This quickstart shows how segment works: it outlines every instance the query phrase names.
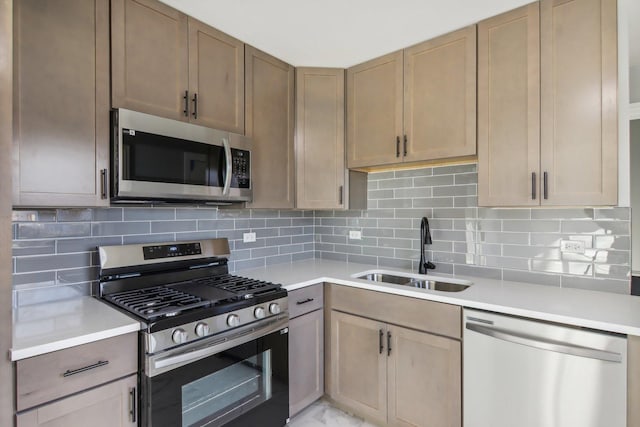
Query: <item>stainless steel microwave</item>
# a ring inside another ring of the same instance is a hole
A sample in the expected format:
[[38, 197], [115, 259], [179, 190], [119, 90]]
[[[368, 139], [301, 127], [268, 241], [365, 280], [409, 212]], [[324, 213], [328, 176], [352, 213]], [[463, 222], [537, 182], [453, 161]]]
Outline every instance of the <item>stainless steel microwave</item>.
[[113, 202], [142, 202], [167, 201], [227, 203], [252, 201], [250, 140], [244, 136], [124, 109], [114, 109], [112, 113], [111, 163], [111, 193]]

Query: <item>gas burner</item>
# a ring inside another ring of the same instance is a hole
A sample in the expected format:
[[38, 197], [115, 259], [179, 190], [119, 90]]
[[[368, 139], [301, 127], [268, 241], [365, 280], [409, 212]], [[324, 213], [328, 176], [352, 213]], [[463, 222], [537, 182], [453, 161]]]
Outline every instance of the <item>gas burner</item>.
[[157, 286], [155, 287], [138, 289], [111, 294], [105, 296], [106, 299], [121, 307], [134, 313], [147, 320], [153, 320], [162, 317], [170, 317], [192, 309], [209, 306], [210, 302], [199, 297], [176, 289], [164, 286]]
[[274, 289], [278, 289], [282, 286], [268, 282], [227, 274], [216, 276], [203, 278], [195, 280], [194, 283], [200, 285], [210, 286], [236, 294], [238, 298], [250, 298], [257, 294], [270, 291]]

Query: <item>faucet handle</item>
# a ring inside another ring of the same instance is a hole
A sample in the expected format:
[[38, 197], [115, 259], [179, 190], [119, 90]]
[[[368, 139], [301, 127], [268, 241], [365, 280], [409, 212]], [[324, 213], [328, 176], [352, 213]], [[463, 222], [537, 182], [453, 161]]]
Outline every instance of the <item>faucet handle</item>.
[[436, 268], [435, 264], [431, 263], [433, 262], [427, 261], [425, 264], [426, 269], [434, 269]]

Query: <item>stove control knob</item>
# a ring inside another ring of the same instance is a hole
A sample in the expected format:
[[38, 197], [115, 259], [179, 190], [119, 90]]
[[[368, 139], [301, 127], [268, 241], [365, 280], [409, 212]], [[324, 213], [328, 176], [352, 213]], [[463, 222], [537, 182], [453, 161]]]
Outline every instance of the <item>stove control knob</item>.
[[210, 332], [210, 328], [208, 324], [203, 322], [200, 322], [196, 324], [195, 329], [195, 334], [199, 337], [203, 337], [209, 334]]
[[236, 327], [240, 325], [240, 321], [239, 316], [235, 314], [232, 314], [227, 317], [227, 325], [230, 327]]
[[270, 313], [275, 315], [280, 313], [281, 311], [281, 309], [278, 303], [272, 303], [269, 305], [269, 309]]
[[177, 344], [182, 344], [186, 342], [188, 338], [188, 336], [187, 332], [183, 329], [182, 328], [178, 328], [173, 331], [172, 336], [172, 341]]
[[257, 319], [261, 319], [265, 317], [265, 309], [262, 307], [257, 307], [254, 311], [254, 317]]

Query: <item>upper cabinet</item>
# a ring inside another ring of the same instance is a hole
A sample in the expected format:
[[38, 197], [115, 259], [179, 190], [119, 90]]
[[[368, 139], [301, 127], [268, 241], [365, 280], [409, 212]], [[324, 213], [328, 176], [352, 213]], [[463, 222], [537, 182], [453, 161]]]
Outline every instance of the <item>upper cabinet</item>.
[[237, 133], [244, 133], [245, 129], [244, 116], [244, 43], [208, 26], [194, 19], [189, 18], [189, 90], [191, 98], [191, 121], [204, 126], [227, 130]]
[[396, 163], [401, 161], [399, 149], [402, 132], [403, 96], [403, 51], [399, 51], [347, 69], [347, 162], [349, 168], [353, 168]]
[[405, 162], [420, 162], [448, 158], [475, 155], [476, 149], [476, 26], [466, 28], [356, 66], [347, 70], [347, 156], [349, 168], [360, 168]]
[[476, 26], [471, 26], [466, 28], [408, 48], [404, 52], [404, 114], [403, 161], [408, 162], [476, 155]]
[[617, 87], [617, 13], [616, 0], [542, 0], [541, 5], [541, 170], [543, 177], [542, 205], [613, 205], [617, 203], [618, 158]]
[[302, 209], [342, 209], [345, 205], [345, 156], [344, 133], [344, 70], [327, 68], [297, 68], [296, 73], [296, 207]]
[[294, 145], [294, 67], [252, 47], [247, 45], [245, 54], [246, 74], [245, 83], [246, 105], [246, 135], [252, 139], [252, 170], [253, 202], [246, 206], [253, 208], [295, 208]]
[[109, 0], [62, 0], [54, 3], [35, 0], [23, 0], [14, 3], [14, 141], [13, 206], [99, 206], [108, 204], [106, 180], [109, 158]]
[[125, 108], [182, 121], [189, 121], [201, 125], [240, 133], [244, 132], [244, 43], [154, 0], [113, 0], [111, 4], [112, 68], [112, 107]]
[[478, 174], [478, 193], [480, 206], [595, 205], [615, 205], [617, 201], [617, 75], [616, 0], [544, 0], [482, 22], [478, 27]]

